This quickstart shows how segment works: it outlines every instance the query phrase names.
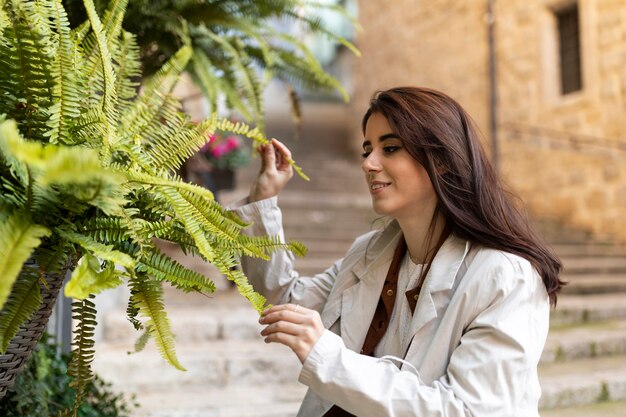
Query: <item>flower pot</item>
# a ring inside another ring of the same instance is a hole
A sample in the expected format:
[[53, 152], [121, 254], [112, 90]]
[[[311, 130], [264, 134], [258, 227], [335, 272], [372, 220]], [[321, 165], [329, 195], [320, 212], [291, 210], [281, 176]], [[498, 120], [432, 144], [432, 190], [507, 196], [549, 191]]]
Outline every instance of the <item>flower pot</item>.
[[45, 274], [46, 285], [40, 284], [40, 288], [42, 297], [42, 303], [38, 311], [34, 314], [32, 318], [23, 324], [20, 329], [10, 343], [6, 353], [0, 355], [0, 400], [4, 397], [9, 389], [13, 384], [18, 374], [22, 371], [32, 352], [42, 336], [51, 314], [59, 293], [64, 281], [65, 274]]
[[209, 173], [210, 179], [209, 189], [214, 192], [222, 190], [230, 190], [234, 189], [235, 185], [235, 171], [228, 169], [217, 169], [213, 168]]

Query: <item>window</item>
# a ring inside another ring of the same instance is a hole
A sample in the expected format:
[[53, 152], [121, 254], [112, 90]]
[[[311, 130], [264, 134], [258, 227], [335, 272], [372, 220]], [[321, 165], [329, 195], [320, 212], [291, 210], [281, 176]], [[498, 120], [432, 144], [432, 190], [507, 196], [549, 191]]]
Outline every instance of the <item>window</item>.
[[559, 47], [561, 92], [563, 95], [577, 91], [582, 90], [580, 42], [579, 19], [578, 5], [576, 4], [559, 10], [555, 12], [558, 27]]

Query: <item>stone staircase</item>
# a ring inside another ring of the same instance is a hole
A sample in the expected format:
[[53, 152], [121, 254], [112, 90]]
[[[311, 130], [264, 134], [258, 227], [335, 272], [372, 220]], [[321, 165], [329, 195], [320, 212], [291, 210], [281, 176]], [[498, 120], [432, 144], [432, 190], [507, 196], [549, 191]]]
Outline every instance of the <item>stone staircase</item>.
[[[190, 267], [215, 278], [219, 291], [209, 298], [166, 290], [166, 305], [177, 340], [177, 352], [186, 372], [177, 371], [162, 360], [152, 344], [139, 354], [125, 355], [138, 335], [125, 319], [123, 304], [109, 310], [102, 320], [102, 334], [96, 346], [95, 370], [118, 389], [127, 392], [136, 392], [141, 408], [136, 417], [294, 417], [306, 388], [297, 382], [300, 364], [290, 350], [283, 346], [263, 343], [256, 313], [209, 265], [180, 253], [175, 247], [165, 246], [164, 250]], [[565, 263], [564, 278], [570, 282], [551, 316], [551, 330], [541, 363], [540, 376], [543, 389], [542, 417], [612, 417], [625, 415], [626, 397], [626, 246], [597, 243], [583, 233], [568, 230], [551, 223], [538, 223]], [[345, 134], [345, 109], [335, 106], [319, 106], [311, 110], [316, 116], [304, 124], [301, 141], [290, 140], [289, 127], [274, 125], [275, 132], [269, 133], [284, 139], [293, 151], [296, 160], [311, 178], [309, 184], [295, 177], [278, 199], [283, 211], [287, 238], [301, 240], [309, 249], [308, 257], [296, 260], [300, 274], [309, 275], [321, 271], [343, 255], [355, 237], [377, 226], [377, 216], [370, 210], [370, 199], [363, 181], [358, 160], [347, 155], [340, 137]], [[245, 196], [247, 188], [257, 169], [256, 165], [238, 173], [239, 188], [220, 197], [224, 204]]]

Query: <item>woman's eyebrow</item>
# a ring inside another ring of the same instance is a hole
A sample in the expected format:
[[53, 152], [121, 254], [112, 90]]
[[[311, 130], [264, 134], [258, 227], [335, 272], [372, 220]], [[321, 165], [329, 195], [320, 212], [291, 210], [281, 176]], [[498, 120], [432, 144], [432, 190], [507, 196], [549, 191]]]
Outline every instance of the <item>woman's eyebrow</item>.
[[397, 134], [393, 133], [389, 133], [379, 137], [379, 141], [382, 142], [388, 139], [393, 139], [391, 138], [400, 139], [400, 138]]
[[[400, 137], [394, 133], [387, 133], [389, 134], [385, 134], [379, 137], [379, 141], [382, 142], [389, 139], [400, 139]], [[362, 147], [364, 148], [367, 146], [371, 146], [371, 141], [367, 140], [363, 142]]]

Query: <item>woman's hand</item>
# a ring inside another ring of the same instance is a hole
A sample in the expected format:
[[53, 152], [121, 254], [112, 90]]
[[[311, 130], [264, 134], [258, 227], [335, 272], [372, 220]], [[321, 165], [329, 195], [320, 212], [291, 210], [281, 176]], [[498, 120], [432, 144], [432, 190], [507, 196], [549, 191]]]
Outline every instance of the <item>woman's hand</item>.
[[261, 156], [261, 168], [258, 176], [252, 185], [249, 198], [250, 202], [258, 201], [264, 199], [273, 197], [279, 194], [293, 175], [293, 170], [289, 162], [291, 158], [291, 153], [287, 147], [276, 139], [272, 139], [269, 145], [261, 145], [257, 148]]
[[324, 327], [318, 312], [298, 305], [291, 304], [275, 305], [262, 313], [259, 323], [267, 325], [260, 334], [265, 337], [265, 343], [277, 342], [285, 345], [292, 349], [302, 364], [303, 364], [309, 353], [324, 331]]

